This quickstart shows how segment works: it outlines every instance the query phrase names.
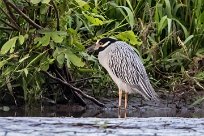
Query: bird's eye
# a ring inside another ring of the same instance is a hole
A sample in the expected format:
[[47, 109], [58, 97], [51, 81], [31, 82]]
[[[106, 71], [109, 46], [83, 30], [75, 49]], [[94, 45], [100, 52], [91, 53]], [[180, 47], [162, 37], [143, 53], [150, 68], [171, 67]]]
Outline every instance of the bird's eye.
[[101, 45], [103, 45], [103, 43], [101, 42], [98, 43]]

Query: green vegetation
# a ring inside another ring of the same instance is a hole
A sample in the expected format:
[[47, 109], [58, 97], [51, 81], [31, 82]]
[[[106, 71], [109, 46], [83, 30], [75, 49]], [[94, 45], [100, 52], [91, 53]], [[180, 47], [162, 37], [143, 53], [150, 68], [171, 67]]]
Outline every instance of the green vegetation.
[[[10, 0], [2, 0], [0, 3], [0, 57], [0, 90], [1, 98], [4, 99], [4, 96], [9, 94], [17, 103], [21, 100], [29, 104], [45, 98], [51, 99], [55, 101], [65, 94], [68, 100], [75, 100], [83, 104], [83, 99], [74, 90], [73, 86], [80, 88], [91, 88], [92, 91], [87, 93], [95, 96], [108, 95], [107, 91], [115, 93], [116, 89], [112, 88], [112, 83], [110, 78], [101, 69], [95, 57], [86, 53], [85, 48], [100, 38], [105, 37], [114, 37], [127, 42], [134, 46], [144, 59], [144, 64], [155, 88], [163, 88], [166, 93], [172, 92], [181, 97], [185, 97], [192, 94], [198, 94], [204, 90], [203, 82], [204, 78], [203, 65], [204, 67], [204, 50], [203, 46], [204, 40], [204, 2], [201, 0], [185, 0], [181, 1], [173, 0], [160, 0], [156, 1], [148, 0], [117, 0], [113, 1], [107, 0]], [[69, 84], [68, 86], [50, 79], [49, 74]], [[83, 80], [83, 83], [76, 80], [94, 76], [101, 77], [94, 80]], [[196, 100], [204, 99], [199, 94]]]

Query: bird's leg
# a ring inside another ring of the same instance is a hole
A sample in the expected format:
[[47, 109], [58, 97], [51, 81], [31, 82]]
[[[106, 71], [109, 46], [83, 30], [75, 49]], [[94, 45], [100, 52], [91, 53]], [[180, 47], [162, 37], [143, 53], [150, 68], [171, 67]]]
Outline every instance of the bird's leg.
[[118, 118], [121, 118], [121, 104], [122, 94], [122, 90], [119, 89], [119, 95], [118, 108]]
[[128, 99], [128, 94], [129, 93], [125, 92], [125, 102], [124, 107], [125, 109], [124, 114], [124, 118], [128, 117], [127, 116], [127, 108], [128, 104], [127, 106], [128, 102], [127, 103]]
[[127, 108], [128, 101], [127, 103], [128, 99], [128, 94], [129, 93], [125, 92], [125, 111]]
[[127, 112], [125, 108], [124, 114], [124, 118], [128, 117], [127, 116]]
[[118, 108], [121, 109], [121, 103], [122, 95], [122, 91], [123, 90], [119, 89], [119, 104]]
[[118, 118], [121, 118], [121, 109], [119, 107], [118, 112]]

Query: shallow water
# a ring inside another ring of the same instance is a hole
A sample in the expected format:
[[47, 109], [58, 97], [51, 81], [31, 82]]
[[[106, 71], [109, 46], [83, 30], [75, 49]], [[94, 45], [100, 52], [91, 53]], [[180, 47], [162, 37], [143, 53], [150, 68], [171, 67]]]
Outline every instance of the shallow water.
[[[11, 116], [16, 117], [89, 117], [108, 118], [117, 118], [118, 116], [118, 109], [116, 108], [99, 108], [93, 107], [89, 108], [85, 108], [78, 105], [71, 105], [73, 106], [67, 105], [56, 105], [54, 106], [33, 107], [32, 108], [18, 107], [10, 107], [9, 111], [6, 111], [0, 110], [0, 116], [3, 117], [7, 117]], [[159, 107], [154, 108], [156, 107], [143, 106], [145, 107], [140, 107], [128, 109], [126, 112], [126, 116], [129, 117], [176, 117], [199, 118], [203, 118], [204, 116], [204, 110], [199, 108], [189, 109], [185, 108], [179, 109], [167, 107], [163, 108]], [[125, 113], [125, 110], [121, 110], [121, 113], [122, 117]]]
[[[34, 107], [33, 105], [32, 107], [24, 106], [19, 107], [13, 106], [0, 106], [0, 116], [3, 117], [58, 117], [87, 117], [110, 118], [117, 118], [118, 116], [118, 110], [117, 105], [118, 103], [117, 98], [109, 99], [104, 98], [100, 100], [100, 101], [104, 102], [107, 107], [108, 108], [101, 108], [90, 102], [88, 102], [87, 107], [83, 107], [75, 104], [58, 105], [40, 106]], [[143, 118], [150, 117], [175, 117], [198, 118], [204, 118], [204, 108], [192, 107], [188, 106], [188, 104], [180, 102], [169, 102], [166, 100], [161, 100], [160, 102], [142, 101], [141, 100], [141, 99], [133, 97], [129, 99], [128, 108], [126, 111], [122, 109], [120, 114], [122, 118], [126, 113], [127, 118], [128, 117], [139, 117]]]

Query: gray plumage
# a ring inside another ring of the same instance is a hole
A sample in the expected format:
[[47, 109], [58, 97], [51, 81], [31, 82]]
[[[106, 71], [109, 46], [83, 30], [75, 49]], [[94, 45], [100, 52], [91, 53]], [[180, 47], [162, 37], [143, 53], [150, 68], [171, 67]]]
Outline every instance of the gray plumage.
[[126, 43], [121, 41], [117, 41], [113, 43], [112, 43], [102, 51], [99, 52], [98, 57], [99, 61], [103, 67], [107, 70], [109, 74], [120, 89], [126, 91], [124, 92], [133, 93], [140, 93], [144, 98], [157, 100], [157, 95], [151, 85], [149, 80], [145, 69], [138, 55], [137, 55], [132, 47]]

